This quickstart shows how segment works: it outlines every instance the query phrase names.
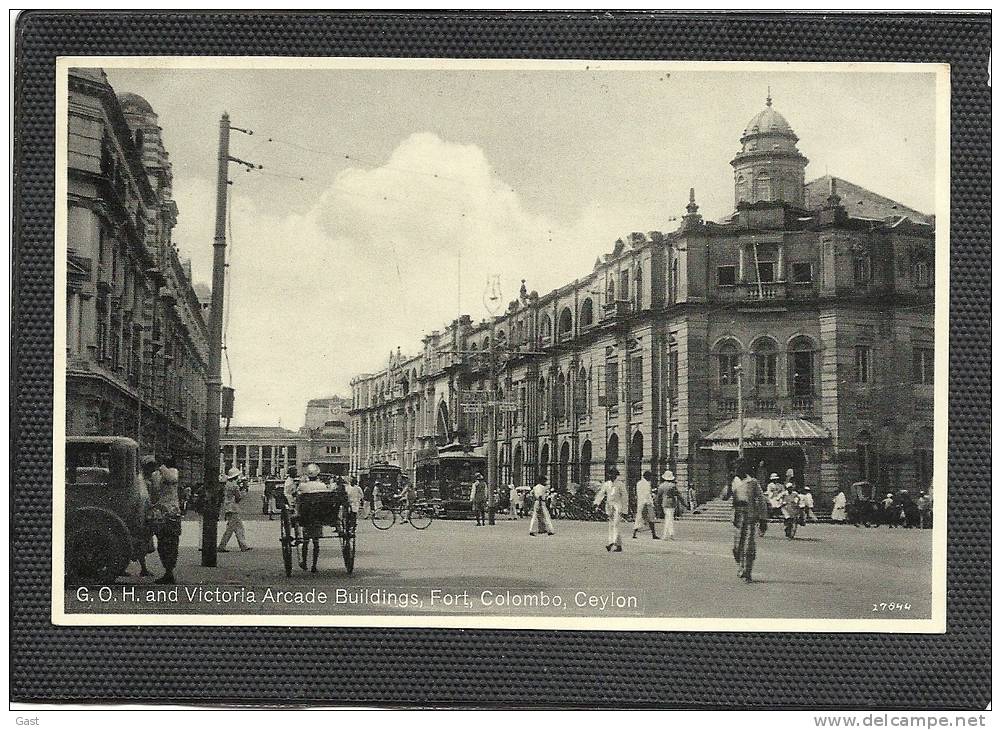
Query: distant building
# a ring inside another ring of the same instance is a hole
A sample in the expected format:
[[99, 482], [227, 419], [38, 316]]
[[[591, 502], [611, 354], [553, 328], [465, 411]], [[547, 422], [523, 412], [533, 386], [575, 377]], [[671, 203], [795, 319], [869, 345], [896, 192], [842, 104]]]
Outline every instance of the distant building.
[[306, 440], [301, 433], [274, 426], [233, 426], [220, 432], [221, 472], [235, 466], [247, 476], [253, 478], [267, 477], [284, 478], [288, 473], [290, 467], [301, 469], [304, 463], [309, 463], [304, 458], [304, 447]]
[[[825, 507], [838, 489], [866, 479], [882, 490], [928, 488], [932, 473], [935, 219], [837, 177], [805, 183], [807, 160], [797, 148], [798, 137], [768, 98], [766, 107], [746, 125], [733, 161], [735, 212], [719, 223], [702, 220], [694, 191], [675, 231], [628, 234], [597, 260], [589, 274], [541, 296], [524, 288], [503, 315], [476, 323], [465, 315], [425, 337], [414, 355], [393, 354], [384, 369], [352, 379], [351, 469], [355, 472], [378, 460], [397, 464], [413, 476], [415, 458], [433, 458], [436, 448], [457, 440], [478, 451], [487, 438], [489, 411], [469, 404], [482, 400], [507, 403], [497, 417], [498, 481], [528, 486], [543, 472], [558, 490], [572, 482], [595, 485], [610, 465], [618, 465], [632, 490], [642, 471], [674, 470], [682, 486], [692, 485], [704, 500], [717, 495], [729, 480], [738, 445], [738, 378], [742, 378], [745, 454], [764, 476], [793, 467], [798, 484], [811, 486]], [[476, 353], [496, 351], [500, 371], [496, 393], [488, 392], [488, 357]]]
[[303, 463], [316, 463], [325, 474], [347, 475], [349, 471], [350, 453], [350, 399], [333, 396], [327, 398], [313, 399], [308, 402], [304, 426], [300, 432], [305, 439]]
[[207, 330], [200, 302], [192, 287], [190, 269], [181, 262], [171, 237], [178, 213], [171, 191], [171, 166], [156, 115], [148, 102], [133, 93], [116, 96], [102, 69], [70, 69], [69, 74], [66, 356], [67, 360], [66, 426], [68, 435], [121, 435], [137, 439], [143, 452], [178, 456], [183, 480], [196, 479], [202, 458], [206, 388]]

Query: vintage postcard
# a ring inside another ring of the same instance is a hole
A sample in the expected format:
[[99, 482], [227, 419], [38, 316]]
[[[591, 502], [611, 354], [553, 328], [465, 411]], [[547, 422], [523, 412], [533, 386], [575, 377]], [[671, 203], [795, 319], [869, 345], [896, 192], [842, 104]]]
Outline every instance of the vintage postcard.
[[57, 64], [55, 397], [52, 621], [58, 624], [182, 624], [460, 627], [619, 630], [944, 632], [946, 615], [950, 74], [948, 65], [912, 64], [450, 60], [333, 58], [63, 57]]

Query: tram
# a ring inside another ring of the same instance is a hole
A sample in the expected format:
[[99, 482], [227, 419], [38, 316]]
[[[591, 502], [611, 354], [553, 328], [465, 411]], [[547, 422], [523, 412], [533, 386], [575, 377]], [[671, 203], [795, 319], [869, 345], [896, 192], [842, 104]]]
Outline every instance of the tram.
[[485, 476], [487, 471], [487, 458], [475, 449], [468, 449], [457, 443], [441, 447], [431, 447], [418, 452], [416, 460], [416, 486], [418, 493], [426, 499], [439, 501], [447, 517], [455, 517], [466, 516], [471, 510], [471, 487], [478, 472]]

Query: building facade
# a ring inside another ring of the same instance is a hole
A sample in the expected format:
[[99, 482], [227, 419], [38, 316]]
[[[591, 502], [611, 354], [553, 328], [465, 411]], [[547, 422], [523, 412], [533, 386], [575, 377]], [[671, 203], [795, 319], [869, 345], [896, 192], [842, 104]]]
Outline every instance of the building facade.
[[[556, 487], [600, 482], [608, 465], [617, 464], [631, 489], [643, 471], [672, 469], [683, 486], [692, 485], [704, 501], [721, 492], [728, 480], [738, 446], [738, 411], [744, 411], [744, 452], [764, 474], [794, 468], [798, 483], [811, 486], [825, 507], [838, 489], [866, 479], [881, 489], [930, 488], [932, 464], [935, 219], [833, 176], [805, 182], [806, 159], [797, 148], [798, 137], [770, 100], [745, 128], [734, 161], [735, 212], [719, 223], [702, 220], [693, 190], [679, 226], [671, 232], [632, 233], [595, 261], [591, 273], [542, 296], [523, 288], [502, 316], [475, 323], [466, 315], [424, 338], [421, 349], [410, 356], [394, 353], [383, 370], [352, 379], [351, 470], [356, 471], [375, 461], [394, 462], [413, 474], [415, 458], [455, 439], [477, 450], [488, 436], [488, 418], [496, 417], [499, 478], [503, 483], [530, 484], [543, 471]], [[506, 402], [508, 410], [495, 414], [467, 408], [470, 400]], [[496, 368], [496, 393], [488, 391], [492, 361]]]
[[301, 469], [304, 463], [309, 463], [303, 457], [305, 439], [301, 433], [280, 427], [270, 426], [234, 426], [220, 432], [220, 472], [226, 471], [234, 466], [240, 469], [244, 475], [252, 479], [267, 478], [283, 478], [288, 475], [289, 468]]
[[323, 473], [345, 476], [349, 473], [350, 457], [350, 400], [336, 396], [325, 398], [313, 399], [308, 402], [305, 417], [305, 423], [301, 431], [304, 441], [305, 456], [304, 463], [316, 463]]
[[66, 423], [68, 435], [121, 435], [137, 439], [143, 452], [177, 456], [184, 481], [196, 478], [202, 460], [207, 356], [207, 330], [200, 303], [192, 287], [189, 264], [180, 260], [171, 236], [178, 212], [171, 193], [172, 171], [155, 113], [145, 100], [131, 93], [117, 97], [100, 69], [71, 69], [69, 73], [67, 286], [66, 341], [67, 369]]

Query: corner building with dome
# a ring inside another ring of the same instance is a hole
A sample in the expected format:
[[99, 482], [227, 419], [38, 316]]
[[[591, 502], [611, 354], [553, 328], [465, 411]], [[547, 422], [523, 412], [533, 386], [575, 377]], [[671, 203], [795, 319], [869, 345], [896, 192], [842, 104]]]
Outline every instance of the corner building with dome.
[[425, 337], [410, 353], [392, 352], [384, 369], [352, 379], [351, 467], [353, 474], [376, 462], [392, 462], [414, 477], [417, 460], [433, 458], [438, 449], [457, 442], [473, 453], [485, 456], [489, 414], [467, 411], [469, 392], [489, 389], [489, 359], [477, 353], [494, 351], [498, 368], [496, 400], [512, 404], [497, 416], [498, 482], [530, 486], [541, 471], [555, 488], [596, 487], [612, 463], [625, 475], [634, 505], [635, 484], [644, 470], [675, 472], [681, 487], [693, 486], [701, 503], [714, 499], [729, 481], [738, 446], [738, 377], [742, 377], [745, 453], [763, 478], [793, 468], [797, 484], [810, 487], [825, 510], [840, 487], [851, 497], [854, 482], [869, 481], [879, 493], [897, 489], [930, 490], [932, 473], [935, 218], [831, 175], [806, 182], [807, 158], [797, 149], [798, 136], [768, 98], [765, 108], [746, 125], [733, 161], [735, 212], [719, 222], [703, 221], [693, 189], [676, 230], [631, 233], [597, 258], [591, 272], [545, 295], [523, 289], [500, 316], [477, 322], [465, 315]]

